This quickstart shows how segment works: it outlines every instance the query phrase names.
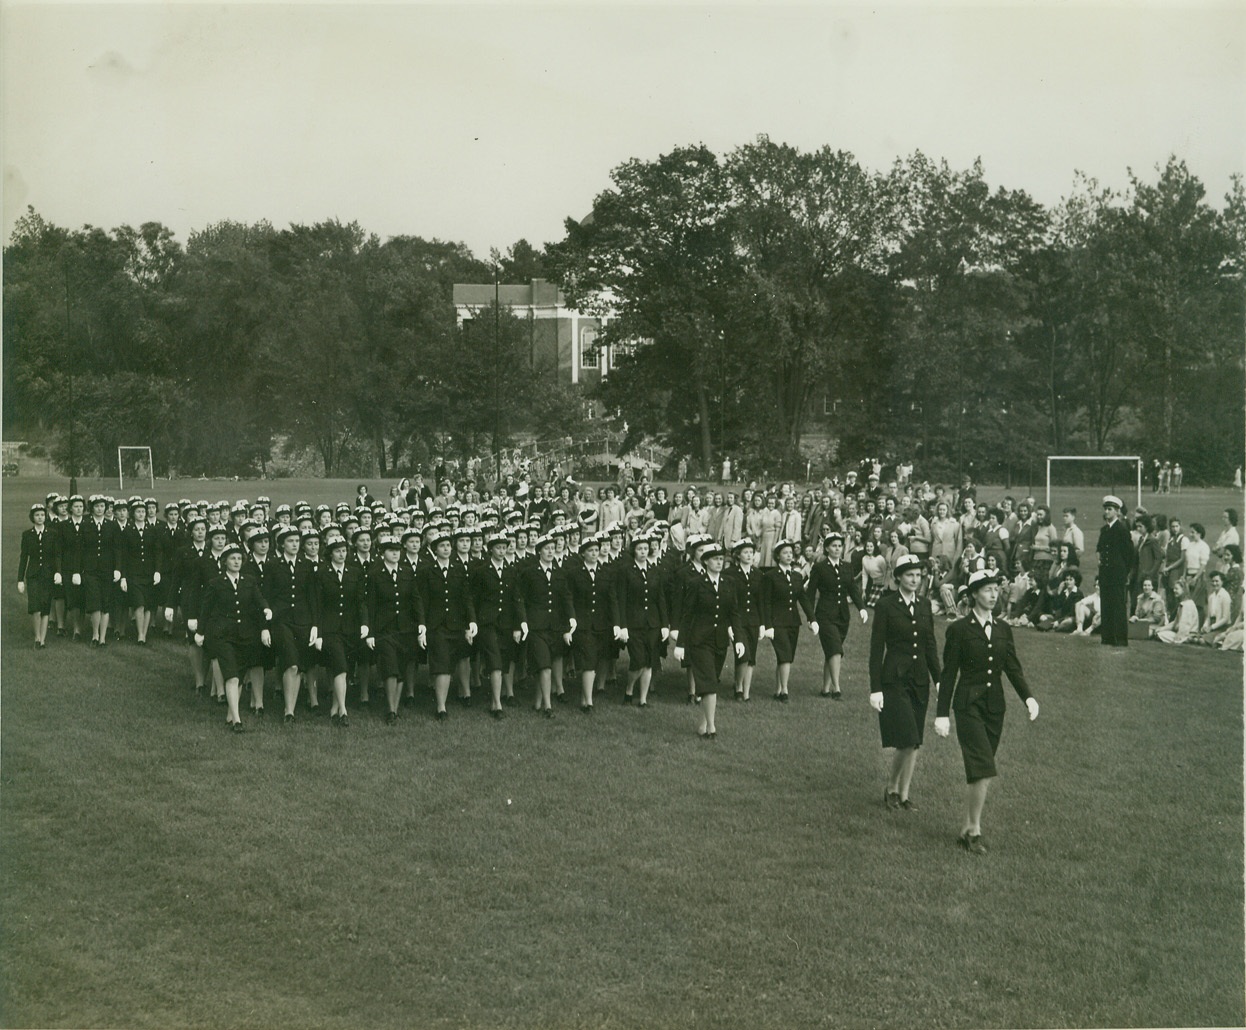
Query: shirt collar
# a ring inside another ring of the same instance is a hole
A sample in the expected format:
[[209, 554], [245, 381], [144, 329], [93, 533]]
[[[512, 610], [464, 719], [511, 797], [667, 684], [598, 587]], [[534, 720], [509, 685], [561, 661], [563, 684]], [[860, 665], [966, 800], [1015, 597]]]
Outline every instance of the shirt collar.
[[975, 607], [972, 611], [973, 616], [980, 626], [984, 628], [989, 625], [993, 625], [994, 620], [992, 614], [989, 612], [984, 620]]

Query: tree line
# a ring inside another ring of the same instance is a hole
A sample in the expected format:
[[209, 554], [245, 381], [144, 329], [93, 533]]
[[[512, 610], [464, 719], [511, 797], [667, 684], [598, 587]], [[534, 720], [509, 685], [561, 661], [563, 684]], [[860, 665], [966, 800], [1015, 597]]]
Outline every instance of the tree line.
[[540, 384], [530, 371], [529, 328], [506, 309], [456, 328], [452, 285], [532, 275], [537, 252], [523, 241], [485, 263], [459, 244], [399, 235], [383, 242], [357, 225], [330, 221], [278, 230], [267, 223], [222, 222], [192, 233], [184, 246], [159, 222], [138, 227], [63, 229], [29, 210], [18, 221], [4, 252], [4, 430], [54, 439], [52, 457], [65, 472], [106, 472], [115, 467], [118, 445], [150, 444], [157, 474], [256, 475], [268, 471], [279, 445], [286, 452], [310, 451], [323, 475], [390, 474], [436, 457], [482, 453], [519, 432], [560, 436], [579, 423], [579, 401], [569, 390]]
[[451, 294], [454, 282], [520, 282], [546, 275], [584, 312], [611, 315], [598, 343], [649, 342], [617, 354], [597, 396], [626, 422], [630, 441], [649, 437], [711, 468], [726, 455], [753, 468], [803, 467], [813, 441], [825, 441], [843, 457], [880, 452], [913, 459], [932, 476], [1035, 460], [1048, 453], [1138, 453], [1181, 461], [1189, 481], [1223, 481], [1243, 459], [1246, 194], [1239, 178], [1219, 208], [1208, 203], [1202, 183], [1176, 157], [1119, 193], [1078, 175], [1068, 196], [1049, 209], [1019, 190], [990, 186], [980, 165], [958, 170], [918, 153], [876, 172], [830, 146], [807, 152], [761, 137], [722, 156], [701, 145], [619, 165], [583, 220], [567, 219], [564, 238], [538, 249], [523, 241], [482, 261], [461, 244], [404, 236], [382, 240], [354, 223], [274, 226], [224, 221], [191, 233], [184, 247], [163, 224], [65, 230], [27, 209], [4, 248], [4, 429], [51, 439], [60, 468], [111, 469], [119, 444], [151, 444], [158, 473], [247, 475], [268, 470], [278, 452], [310, 452], [325, 475], [401, 472], [440, 453], [482, 454], [520, 435], [563, 436], [582, 430], [582, 398], [547, 369], [532, 369], [529, 326], [504, 309], [456, 326]]
[[631, 433], [653, 435], [711, 468], [728, 453], [774, 467], [784, 459], [798, 468], [811, 425], [822, 422], [843, 456], [880, 453], [913, 458], [932, 475], [992, 467], [1004, 457], [1021, 464], [1051, 453], [1136, 453], [1180, 460], [1192, 478], [1223, 482], [1243, 460], [1243, 270], [1246, 265], [1246, 195], [1238, 178], [1219, 210], [1208, 205], [1202, 183], [1176, 157], [1119, 193], [1078, 174], [1069, 196], [1050, 209], [1021, 191], [988, 185], [980, 164], [959, 171], [918, 153], [881, 172], [869, 172], [847, 153], [826, 147], [807, 153], [762, 137], [721, 157], [704, 146], [679, 147], [653, 160], [624, 162], [583, 221], [567, 220], [565, 238], [548, 249], [553, 275], [580, 308], [614, 311], [603, 342], [627, 338], [652, 340], [621, 361], [603, 388], [607, 401], [628, 411]]

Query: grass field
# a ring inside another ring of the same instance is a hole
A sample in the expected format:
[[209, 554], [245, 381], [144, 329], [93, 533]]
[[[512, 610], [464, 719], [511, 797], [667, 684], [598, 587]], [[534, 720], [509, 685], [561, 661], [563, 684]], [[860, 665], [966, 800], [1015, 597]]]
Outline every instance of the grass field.
[[[803, 636], [789, 706], [769, 701], [773, 659], [764, 654], [751, 705], [720, 704], [718, 741], [699, 741], [679, 677], [666, 673], [645, 713], [605, 695], [591, 718], [568, 705], [551, 724], [522, 706], [495, 724], [478, 705], [435, 724], [427, 696], [390, 729], [377, 708], [357, 709], [349, 731], [305, 715], [288, 729], [271, 716], [240, 737], [226, 733], [220, 708], [194, 698], [183, 647], [117, 645], [100, 654], [56, 640], [36, 654], [13, 568], [27, 505], [52, 483], [6, 479], [3, 500], [3, 759], [0, 795], [0, 1021], [5, 1026], [409, 1027], [1234, 1026], [1243, 1025], [1243, 702], [1240, 658], [1140, 643], [1117, 655], [1089, 641], [1017, 631], [1020, 654], [1043, 711], [1033, 725], [1010, 703], [996, 784], [983, 823], [990, 854], [972, 858], [954, 846], [963, 778], [957, 746], [928, 732], [913, 787], [918, 812], [886, 813], [881, 803], [885, 758], [867, 701], [866, 629], [849, 634], [843, 704], [818, 699], [816, 641]], [[354, 483], [158, 484], [157, 495], [327, 500], [350, 496]], [[1231, 492], [1192, 492], [1164, 499], [1163, 510], [1215, 527]], [[1069, 491], [1092, 529], [1101, 491]]]

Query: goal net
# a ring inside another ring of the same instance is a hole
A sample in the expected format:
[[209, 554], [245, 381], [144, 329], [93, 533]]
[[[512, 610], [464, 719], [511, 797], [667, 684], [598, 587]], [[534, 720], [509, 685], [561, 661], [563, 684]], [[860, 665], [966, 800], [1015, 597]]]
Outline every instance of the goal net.
[[149, 489], [154, 490], [154, 472], [152, 463], [151, 448], [147, 446], [120, 446], [118, 450], [118, 470], [119, 490], [124, 490], [128, 481], [132, 487], [146, 483]]
[[1046, 459], [1046, 504], [1051, 508], [1054, 494], [1057, 504], [1061, 504], [1061, 494], [1090, 490], [1119, 496], [1126, 505], [1142, 506], [1142, 459], [1137, 456], [1095, 455], [1049, 455]]

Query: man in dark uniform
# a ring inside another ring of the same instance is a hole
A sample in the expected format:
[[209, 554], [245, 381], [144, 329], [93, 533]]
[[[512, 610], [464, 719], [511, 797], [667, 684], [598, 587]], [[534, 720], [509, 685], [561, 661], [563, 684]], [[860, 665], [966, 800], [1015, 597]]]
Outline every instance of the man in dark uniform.
[[878, 712], [882, 747], [895, 749], [884, 799], [887, 810], [916, 808], [908, 796], [918, 749], [922, 744], [931, 677], [938, 679], [940, 668], [930, 601], [917, 595], [922, 575], [922, 560], [915, 555], [903, 555], [894, 566], [899, 591], [883, 595], [876, 605], [870, 652], [871, 706]]
[[850, 623], [849, 600], [857, 607], [861, 623], [867, 623], [868, 615], [861, 596], [859, 586], [851, 571], [841, 565], [844, 543], [842, 534], [833, 531], [823, 542], [825, 560], [813, 563], [806, 589], [819, 627], [819, 638], [824, 655], [822, 696], [841, 700], [840, 672], [843, 654], [843, 645]]
[[943, 670], [940, 678], [935, 732], [943, 738], [949, 734], [949, 711], [955, 711], [957, 735], [962, 751], [967, 780], [966, 809], [959, 844], [973, 855], [987, 853], [981, 837], [981, 815], [989, 785], [996, 774], [995, 757], [1003, 726], [1005, 701], [1001, 678], [1005, 673], [1020, 697], [1024, 700], [1030, 721], [1036, 719], [1040, 709], [1025, 680], [1016, 652], [1009, 624], [992, 616], [998, 597], [1000, 580], [996, 574], [983, 569], [972, 574], [967, 586], [974, 606], [970, 613], [952, 623], [947, 629]]
[[1128, 645], [1129, 580], [1136, 558], [1135, 550], [1129, 528], [1121, 517], [1123, 502], [1117, 496], [1109, 495], [1103, 498], [1103, 515], [1105, 523], [1100, 532], [1096, 549], [1099, 562], [1099, 583], [1101, 614], [1101, 644], [1124, 649]]

